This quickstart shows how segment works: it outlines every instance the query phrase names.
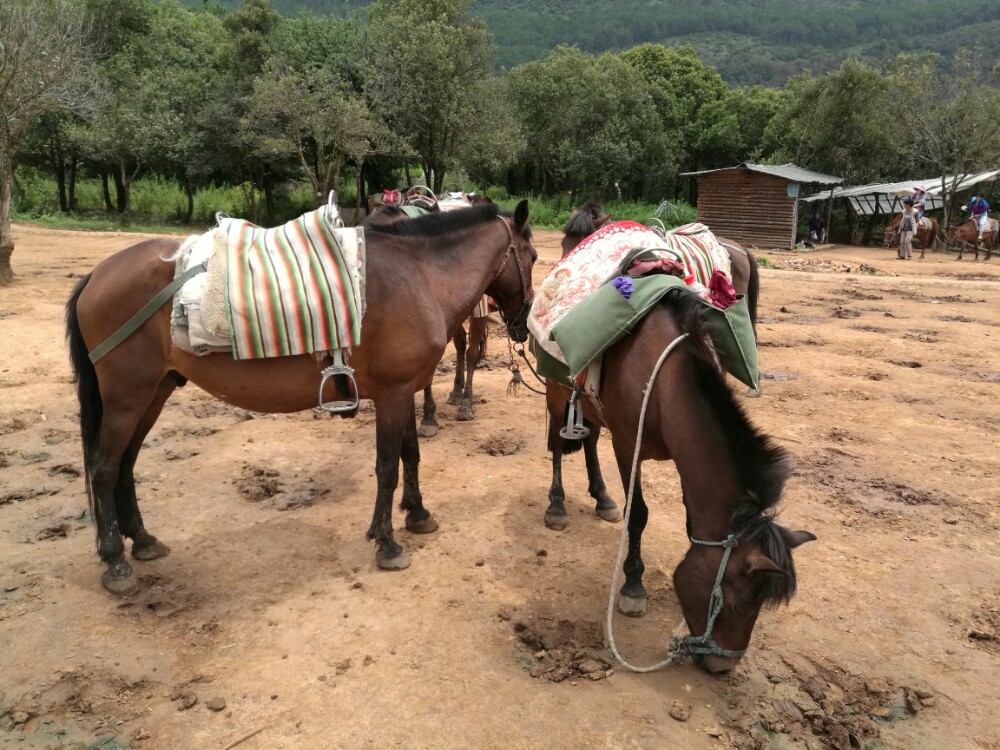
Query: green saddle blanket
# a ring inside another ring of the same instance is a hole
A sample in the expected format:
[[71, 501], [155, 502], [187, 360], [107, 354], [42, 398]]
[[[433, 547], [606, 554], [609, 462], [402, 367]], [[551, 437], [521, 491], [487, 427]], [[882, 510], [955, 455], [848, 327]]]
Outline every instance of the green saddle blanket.
[[[631, 332], [639, 321], [668, 293], [693, 294], [683, 279], [665, 274], [657, 274], [632, 279], [633, 291], [628, 300], [609, 281], [580, 302], [553, 327], [551, 334], [566, 358], [566, 365], [548, 354], [533, 339], [531, 347], [538, 361], [538, 371], [542, 376], [569, 385], [596, 359], [615, 343]], [[701, 316], [711, 337], [722, 365], [732, 375], [751, 388], [758, 389], [759, 374], [756, 342], [747, 304], [743, 296], [724, 311], [698, 295], [694, 295], [701, 304]]]

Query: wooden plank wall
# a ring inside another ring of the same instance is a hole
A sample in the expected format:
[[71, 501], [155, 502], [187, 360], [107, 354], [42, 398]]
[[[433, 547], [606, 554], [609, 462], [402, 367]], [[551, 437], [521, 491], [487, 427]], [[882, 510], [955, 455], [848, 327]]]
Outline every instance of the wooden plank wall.
[[775, 176], [757, 173], [744, 169], [733, 169], [702, 175], [700, 179], [697, 210], [698, 220], [708, 226], [714, 233], [741, 243], [766, 248], [792, 249], [794, 245], [794, 211], [796, 199], [788, 196], [788, 181]]

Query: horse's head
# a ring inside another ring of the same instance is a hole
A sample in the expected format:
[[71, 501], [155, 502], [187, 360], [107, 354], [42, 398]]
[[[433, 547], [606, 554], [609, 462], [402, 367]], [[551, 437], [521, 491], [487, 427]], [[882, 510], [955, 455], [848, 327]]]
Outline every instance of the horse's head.
[[574, 249], [577, 245], [600, 228], [612, 218], [610, 214], [603, 214], [603, 209], [600, 203], [588, 201], [579, 209], [574, 208], [571, 213], [571, 217], [563, 228], [564, 236], [561, 244], [564, 256]]
[[[748, 647], [754, 626], [762, 607], [787, 603], [796, 590], [796, 574], [791, 554], [792, 549], [817, 537], [808, 532], [789, 530], [774, 523], [771, 513], [761, 514], [758, 507], [743, 521], [734, 518], [736, 529], [729, 543], [736, 542], [728, 550], [722, 540], [695, 540], [674, 573], [674, 588], [691, 635], [682, 641], [681, 650], [691, 655], [695, 662], [712, 674], [732, 671]], [[721, 576], [721, 596], [714, 592]]]
[[531, 232], [528, 222], [529, 213], [527, 200], [522, 200], [517, 206], [513, 215], [499, 217], [506, 230], [508, 243], [496, 276], [486, 291], [496, 301], [510, 337], [517, 342], [525, 342], [528, 336], [527, 319], [533, 297], [533, 291], [531, 274], [537, 253], [531, 242]]

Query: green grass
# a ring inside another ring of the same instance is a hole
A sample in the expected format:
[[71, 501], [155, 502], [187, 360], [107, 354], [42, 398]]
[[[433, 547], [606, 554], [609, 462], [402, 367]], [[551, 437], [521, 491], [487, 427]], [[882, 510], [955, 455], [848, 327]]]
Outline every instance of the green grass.
[[772, 269], [776, 268], [774, 264], [768, 257], [762, 256], [757, 256], [756, 259], [757, 265], [762, 268]]

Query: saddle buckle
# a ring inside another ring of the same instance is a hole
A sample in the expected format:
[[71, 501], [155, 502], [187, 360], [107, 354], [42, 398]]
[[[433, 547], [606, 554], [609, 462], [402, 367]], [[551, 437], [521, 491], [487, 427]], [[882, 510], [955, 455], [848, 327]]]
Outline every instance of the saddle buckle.
[[[322, 370], [322, 375], [318, 395], [318, 406], [313, 410], [319, 413], [338, 414], [343, 414], [356, 411], [360, 404], [357, 385], [354, 375], [354, 370], [344, 362], [342, 350], [333, 350], [332, 355], [333, 363]], [[345, 400], [338, 399], [324, 402], [323, 397], [324, 389], [327, 381], [338, 375], [346, 378], [348, 382], [348, 391], [353, 393], [353, 399]]]
[[569, 401], [566, 425], [560, 429], [559, 434], [562, 438], [569, 440], [580, 440], [588, 437], [590, 433], [590, 429], [584, 425], [583, 407], [577, 409], [577, 401], [581, 390], [579, 385], [575, 385]]

